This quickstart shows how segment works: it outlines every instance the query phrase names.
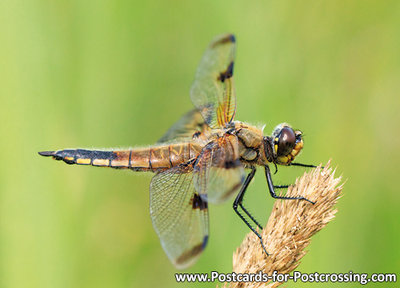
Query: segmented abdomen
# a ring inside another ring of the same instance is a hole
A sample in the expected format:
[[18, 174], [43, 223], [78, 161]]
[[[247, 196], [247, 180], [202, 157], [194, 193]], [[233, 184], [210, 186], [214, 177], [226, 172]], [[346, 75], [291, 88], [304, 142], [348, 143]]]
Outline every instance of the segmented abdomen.
[[54, 152], [41, 152], [40, 154], [44, 156], [51, 156], [55, 159], [64, 161], [68, 164], [89, 165], [102, 167], [106, 167], [126, 169], [131, 169], [137, 171], [153, 171], [165, 170], [180, 164], [185, 163], [194, 158], [200, 153], [202, 147], [195, 143], [183, 143], [144, 148], [139, 148], [127, 150], [105, 151], [80, 149], [66, 150], [61, 150]]

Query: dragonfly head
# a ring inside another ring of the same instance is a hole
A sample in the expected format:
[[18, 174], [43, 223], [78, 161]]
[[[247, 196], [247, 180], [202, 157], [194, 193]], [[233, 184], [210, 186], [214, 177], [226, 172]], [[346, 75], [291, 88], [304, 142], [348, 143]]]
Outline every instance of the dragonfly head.
[[271, 140], [273, 147], [273, 158], [276, 162], [276, 164], [289, 165], [300, 152], [303, 147], [302, 133], [301, 131], [292, 129], [288, 123], [282, 123], [275, 128], [272, 134]]

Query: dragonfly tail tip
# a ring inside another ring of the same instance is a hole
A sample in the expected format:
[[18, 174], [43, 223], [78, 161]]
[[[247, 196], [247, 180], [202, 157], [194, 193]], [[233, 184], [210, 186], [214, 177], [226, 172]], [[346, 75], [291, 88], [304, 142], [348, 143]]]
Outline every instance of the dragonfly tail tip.
[[48, 157], [50, 156], [54, 156], [55, 152], [56, 151], [41, 151], [43, 152], [38, 152], [39, 155]]

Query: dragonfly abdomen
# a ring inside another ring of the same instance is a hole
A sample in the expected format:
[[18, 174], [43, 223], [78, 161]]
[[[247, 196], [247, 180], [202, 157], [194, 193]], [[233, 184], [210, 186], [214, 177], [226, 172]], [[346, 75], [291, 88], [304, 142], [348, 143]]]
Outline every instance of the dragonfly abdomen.
[[105, 151], [96, 150], [74, 149], [39, 152], [40, 155], [45, 156], [51, 156], [56, 160], [61, 160], [68, 164], [87, 165], [102, 167], [107, 167], [125, 169], [130, 169], [136, 171], [154, 171], [165, 170], [180, 164], [186, 163], [194, 157], [197, 156], [201, 149], [198, 145], [191, 143], [182, 143], [176, 144], [144, 148], [139, 148], [127, 150]]
[[68, 164], [88, 165], [104, 167], [112, 167], [112, 162], [118, 159], [118, 155], [113, 151], [88, 150], [82, 149], [67, 149], [65, 150], [53, 151], [49, 151], [39, 152], [40, 155], [45, 156], [52, 156], [56, 160], [61, 160]]

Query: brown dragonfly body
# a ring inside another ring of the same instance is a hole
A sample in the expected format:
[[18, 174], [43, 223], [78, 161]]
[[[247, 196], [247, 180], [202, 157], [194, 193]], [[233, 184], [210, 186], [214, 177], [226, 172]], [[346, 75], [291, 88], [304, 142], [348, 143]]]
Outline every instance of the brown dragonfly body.
[[[217, 139], [226, 132], [222, 130], [218, 131], [211, 131], [194, 134], [191, 142], [159, 145], [143, 148], [137, 148], [125, 150], [107, 151], [78, 149], [42, 152], [41, 155], [46, 156], [52, 156], [57, 160], [62, 160], [67, 164], [90, 165], [100, 167], [107, 167], [119, 169], [129, 169], [134, 171], [153, 172], [157, 172], [169, 169], [176, 166], [185, 164], [194, 160], [199, 156], [205, 144], [214, 137]], [[229, 133], [236, 134], [238, 141], [238, 147], [239, 159], [244, 167], [255, 165], [263, 166], [272, 162], [264, 152], [270, 148], [264, 144], [262, 130], [250, 125], [236, 121]], [[289, 155], [293, 158], [299, 153], [302, 147], [303, 143], [299, 142]]]
[[[189, 142], [183, 143], [163, 145], [144, 148], [138, 148], [125, 150], [111, 151], [89, 150], [82, 149], [64, 150], [53, 152], [47, 152], [57, 160], [62, 160], [67, 164], [90, 165], [100, 167], [107, 167], [119, 169], [130, 169], [134, 171], [153, 172], [157, 172], [169, 169], [175, 166], [186, 163], [194, 157], [199, 154], [201, 150], [201, 146], [196, 143]], [[46, 152], [42, 152], [43, 156]]]
[[[285, 165], [312, 166], [292, 162], [303, 147], [302, 134], [285, 123], [278, 125], [270, 136], [264, 136], [262, 129], [234, 120], [236, 109], [236, 101], [233, 77], [235, 46], [235, 37], [230, 34], [217, 37], [207, 49], [199, 66], [191, 90], [191, 99], [196, 108], [186, 114], [168, 130], [158, 143], [150, 147], [108, 151], [77, 149], [38, 152], [43, 156], [50, 156], [57, 160], [61, 160], [68, 164], [89, 165], [155, 173], [150, 185], [150, 213], [155, 230], [167, 255], [177, 268], [187, 267], [193, 263], [205, 248], [208, 240], [208, 203], [218, 203], [224, 201], [233, 195], [237, 195], [233, 204], [234, 210], [250, 229], [259, 237], [261, 245], [267, 256], [262, 237], [254, 228], [245, 215], [258, 227], [263, 228], [243, 206], [244, 194], [258, 167], [264, 167], [270, 193], [273, 198], [311, 201], [302, 197], [286, 197], [276, 195], [274, 188], [283, 188], [273, 185], [269, 165]], [[245, 169], [251, 169], [246, 177]]]

